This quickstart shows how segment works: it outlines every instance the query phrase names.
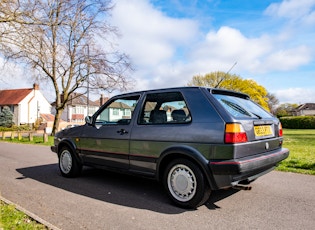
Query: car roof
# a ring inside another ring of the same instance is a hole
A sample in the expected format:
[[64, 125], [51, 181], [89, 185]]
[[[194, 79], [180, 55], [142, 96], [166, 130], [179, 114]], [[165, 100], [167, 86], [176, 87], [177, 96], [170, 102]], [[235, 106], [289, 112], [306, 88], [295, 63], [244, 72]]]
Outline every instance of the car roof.
[[244, 98], [248, 98], [250, 97], [246, 94], [240, 92], [229, 90], [228, 90], [221, 88], [215, 88], [199, 86], [184, 86], [180, 87], [175, 87], [165, 88], [151, 89], [139, 91], [130, 92], [126, 93], [118, 94], [112, 97], [125, 96], [137, 94], [149, 93], [161, 91], [183, 90], [190, 89], [205, 89], [211, 93], [218, 94], [233, 95], [237, 96], [236, 95], [240, 96]]

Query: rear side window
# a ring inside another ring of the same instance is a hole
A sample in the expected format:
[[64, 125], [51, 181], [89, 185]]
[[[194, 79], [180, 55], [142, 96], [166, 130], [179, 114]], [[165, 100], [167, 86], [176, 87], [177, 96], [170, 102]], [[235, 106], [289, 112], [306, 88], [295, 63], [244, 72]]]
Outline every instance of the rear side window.
[[241, 97], [237, 97], [236, 95], [214, 94], [213, 95], [230, 114], [235, 117], [240, 118], [259, 118], [257, 119], [266, 118], [270, 118], [273, 116], [270, 114], [252, 101], [246, 98]]
[[153, 93], [147, 94], [146, 99], [142, 108], [139, 124], [168, 124], [185, 123], [189, 123], [191, 120], [190, 114], [185, 101], [181, 93], [179, 92], [171, 92], [167, 93]]

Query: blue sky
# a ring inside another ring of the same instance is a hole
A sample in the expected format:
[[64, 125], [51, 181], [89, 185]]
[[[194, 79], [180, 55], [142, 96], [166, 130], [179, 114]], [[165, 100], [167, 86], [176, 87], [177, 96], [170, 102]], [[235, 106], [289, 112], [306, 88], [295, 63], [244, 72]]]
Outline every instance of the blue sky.
[[[281, 103], [298, 103], [315, 102], [315, 0], [212, 0], [113, 0], [115, 6], [109, 23], [118, 27], [121, 35], [119, 39], [115, 41], [119, 49], [129, 55], [135, 68], [131, 76], [134, 80], [134, 90], [139, 90], [168, 87], [184, 86], [194, 75], [209, 73], [215, 71], [228, 71], [236, 63], [230, 73], [238, 75], [246, 79], [252, 79], [277, 96]], [[16, 88], [17, 83], [6, 80], [0, 83], [0, 87], [11, 88]], [[16, 75], [24, 76], [24, 71], [11, 67], [16, 71]], [[32, 82], [22, 80], [24, 85], [32, 86]]]
[[195, 75], [208, 73], [214, 71], [228, 71], [236, 61], [237, 63], [230, 72], [247, 79], [253, 79], [279, 98], [281, 102], [298, 103], [315, 102], [315, 0], [288, 0], [284, 1], [258, 0], [206, 0], [202, 1], [194, 0], [117, 0], [113, 14], [112, 23], [118, 27], [122, 35], [120, 42], [120, 48], [130, 55], [136, 68], [133, 76], [138, 82], [137, 89], [155, 88], [185, 85]]

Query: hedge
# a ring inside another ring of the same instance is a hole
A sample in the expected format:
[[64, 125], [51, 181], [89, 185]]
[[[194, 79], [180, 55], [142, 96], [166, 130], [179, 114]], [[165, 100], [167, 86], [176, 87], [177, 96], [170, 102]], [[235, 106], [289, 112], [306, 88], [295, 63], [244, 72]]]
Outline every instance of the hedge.
[[280, 119], [283, 128], [296, 129], [315, 129], [315, 116], [294, 116], [292, 117], [281, 117]]
[[33, 129], [28, 125], [22, 125], [20, 126], [13, 126], [10, 128], [5, 127], [1, 126], [0, 127], [0, 132], [3, 131], [29, 131]]

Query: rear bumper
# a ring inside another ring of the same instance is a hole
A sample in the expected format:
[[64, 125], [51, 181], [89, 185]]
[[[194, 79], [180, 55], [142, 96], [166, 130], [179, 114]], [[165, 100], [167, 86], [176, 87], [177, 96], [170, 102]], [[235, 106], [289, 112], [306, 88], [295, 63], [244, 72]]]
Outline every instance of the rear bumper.
[[274, 166], [281, 161], [288, 157], [289, 153], [289, 149], [282, 148], [282, 149], [262, 154], [244, 158], [240, 159], [231, 160], [217, 161], [210, 162], [210, 167], [212, 171], [213, 174], [223, 175], [232, 174], [239, 174], [246, 173], [257, 170], [261, 168], [265, 168], [269, 166]]
[[241, 181], [247, 181], [249, 182], [266, 173], [273, 169], [278, 163], [285, 159], [289, 156], [289, 150], [285, 148], [280, 149], [265, 153], [243, 158], [230, 160], [215, 161], [209, 162], [211, 170], [216, 181], [218, 188], [233, 186], [234, 185]]

